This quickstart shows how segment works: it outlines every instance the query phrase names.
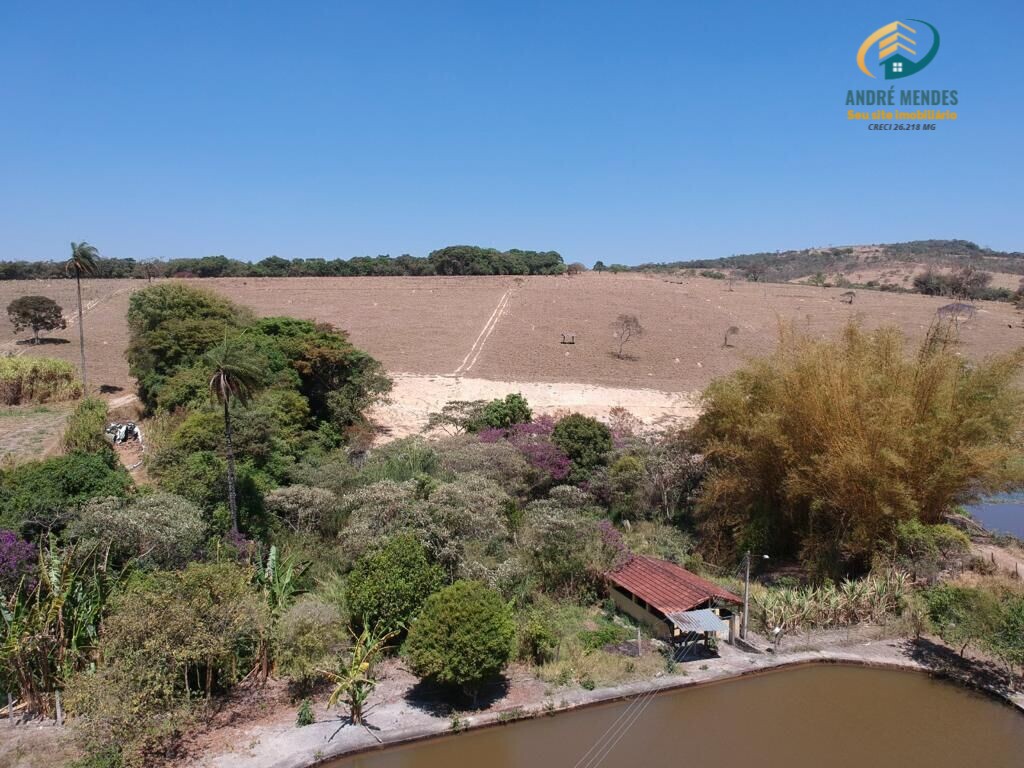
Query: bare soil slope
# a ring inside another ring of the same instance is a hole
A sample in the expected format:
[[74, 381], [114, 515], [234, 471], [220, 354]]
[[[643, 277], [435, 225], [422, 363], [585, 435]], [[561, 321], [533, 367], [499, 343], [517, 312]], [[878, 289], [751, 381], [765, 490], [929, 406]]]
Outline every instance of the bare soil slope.
[[[859, 290], [852, 306], [838, 301], [842, 290], [783, 284], [735, 283], [731, 291], [726, 281], [633, 274], [588, 274], [577, 277], [287, 278], [189, 280], [184, 282], [221, 293], [263, 315], [287, 314], [331, 323], [350, 332], [352, 340], [382, 361], [390, 372], [479, 378], [511, 382], [566, 382], [678, 392], [696, 392], [715, 377], [733, 371], [746, 357], [767, 352], [775, 345], [779, 321], [787, 321], [814, 335], [831, 336], [850, 318], [860, 317], [869, 328], [891, 323], [920, 339], [945, 299]], [[131, 292], [147, 287], [144, 280], [84, 280], [87, 344], [92, 384], [129, 390], [132, 386], [124, 356], [127, 341], [126, 312]], [[0, 282], [0, 307], [21, 295], [42, 293], [59, 301], [71, 321], [66, 331], [49, 334], [60, 342], [37, 346], [18, 344], [7, 320], [0, 321], [0, 350], [60, 357], [77, 363], [77, 329], [74, 325], [74, 283], [69, 280]], [[962, 329], [965, 355], [976, 358], [1024, 345], [1020, 316], [1009, 304], [989, 302]], [[630, 359], [616, 359], [612, 324], [619, 313], [637, 314], [646, 332], [624, 347]], [[725, 330], [732, 325], [740, 331], [723, 347]], [[576, 344], [560, 344], [565, 333], [575, 333]]]

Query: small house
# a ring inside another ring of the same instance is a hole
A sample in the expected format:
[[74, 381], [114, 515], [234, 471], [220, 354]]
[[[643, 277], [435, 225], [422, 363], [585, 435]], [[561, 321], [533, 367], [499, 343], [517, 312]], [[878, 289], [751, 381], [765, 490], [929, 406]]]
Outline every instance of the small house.
[[633, 556], [629, 561], [606, 575], [611, 598], [617, 609], [649, 627], [658, 638], [676, 643], [691, 643], [700, 638], [708, 645], [711, 639], [733, 641], [737, 628], [737, 610], [742, 604], [741, 598], [725, 589], [671, 562], [644, 556]]

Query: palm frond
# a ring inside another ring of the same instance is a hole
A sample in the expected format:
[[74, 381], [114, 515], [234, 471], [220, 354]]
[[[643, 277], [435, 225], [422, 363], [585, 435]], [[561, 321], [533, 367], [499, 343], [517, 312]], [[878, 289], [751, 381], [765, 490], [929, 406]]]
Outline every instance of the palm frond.
[[264, 382], [264, 373], [248, 354], [233, 340], [226, 341], [210, 350], [204, 357], [205, 364], [210, 373], [208, 387], [212, 396], [222, 403], [233, 396], [246, 405], [253, 393], [261, 387]]
[[68, 274], [87, 275], [95, 274], [97, 267], [97, 260], [99, 257], [99, 252], [95, 247], [85, 242], [77, 243], [71, 242], [71, 255], [64, 266]]

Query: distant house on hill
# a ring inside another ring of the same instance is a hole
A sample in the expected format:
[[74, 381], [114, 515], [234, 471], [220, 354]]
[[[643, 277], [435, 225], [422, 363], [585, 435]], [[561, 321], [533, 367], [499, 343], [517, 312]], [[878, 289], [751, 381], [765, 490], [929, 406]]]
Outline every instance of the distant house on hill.
[[735, 609], [743, 603], [741, 598], [725, 589], [671, 562], [644, 556], [634, 556], [630, 561], [606, 575], [611, 597], [617, 609], [648, 626], [659, 638], [674, 642], [691, 642], [702, 637], [707, 643], [712, 637], [732, 642], [737, 630], [738, 613]]

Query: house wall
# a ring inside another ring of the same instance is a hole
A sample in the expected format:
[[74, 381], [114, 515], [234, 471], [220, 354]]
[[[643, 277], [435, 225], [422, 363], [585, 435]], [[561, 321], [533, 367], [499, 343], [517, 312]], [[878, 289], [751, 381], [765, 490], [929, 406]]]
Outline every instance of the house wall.
[[668, 621], [635, 603], [615, 586], [611, 585], [609, 591], [611, 598], [617, 609], [647, 626], [655, 637], [666, 640], [671, 639], [671, 631]]

